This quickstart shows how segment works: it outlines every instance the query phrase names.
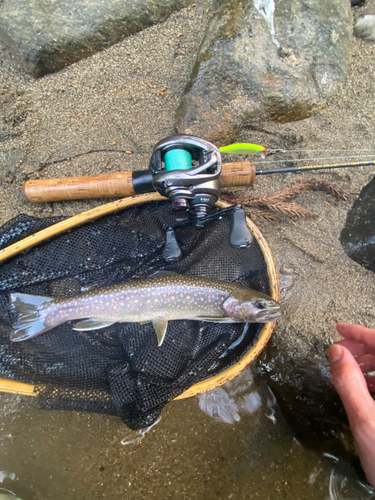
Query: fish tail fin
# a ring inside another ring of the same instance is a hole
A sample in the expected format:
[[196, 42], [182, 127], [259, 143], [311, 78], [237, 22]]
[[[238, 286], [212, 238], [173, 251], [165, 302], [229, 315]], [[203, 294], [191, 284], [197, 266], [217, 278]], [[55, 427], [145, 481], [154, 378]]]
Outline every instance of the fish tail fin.
[[58, 325], [46, 325], [45, 320], [47, 312], [45, 305], [53, 300], [52, 298], [25, 294], [21, 293], [12, 293], [10, 296], [11, 309], [17, 313], [17, 321], [12, 325], [13, 329], [9, 339], [14, 342], [18, 342], [32, 338]]

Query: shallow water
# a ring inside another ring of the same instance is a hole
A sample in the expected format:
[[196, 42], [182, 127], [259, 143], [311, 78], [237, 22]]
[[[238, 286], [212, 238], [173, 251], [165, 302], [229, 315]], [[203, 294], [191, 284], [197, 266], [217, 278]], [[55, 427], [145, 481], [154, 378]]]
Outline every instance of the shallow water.
[[0, 476], [1, 486], [15, 492], [22, 500], [41, 500], [46, 498], [79, 500], [84, 499], [158, 499], [162, 498], [217, 499], [299, 499], [346, 500], [375, 498], [358, 481], [353, 470], [333, 457], [320, 455], [301, 446], [280, 414], [272, 394], [262, 380], [254, 382], [255, 373], [247, 371], [212, 394], [169, 403], [163, 413], [160, 422], [145, 433], [129, 431], [118, 418], [101, 415], [39, 409], [34, 398], [2, 394], [1, 400], [0, 448], [1, 456]]

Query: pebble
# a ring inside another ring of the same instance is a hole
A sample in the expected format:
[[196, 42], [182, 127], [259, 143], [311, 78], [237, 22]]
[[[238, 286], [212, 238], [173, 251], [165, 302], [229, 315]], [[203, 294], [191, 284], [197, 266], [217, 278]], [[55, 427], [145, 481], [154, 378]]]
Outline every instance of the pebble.
[[361, 38], [367, 41], [375, 41], [375, 15], [365, 15], [367, 16], [360, 17], [357, 21], [354, 28], [354, 35], [359, 38]]

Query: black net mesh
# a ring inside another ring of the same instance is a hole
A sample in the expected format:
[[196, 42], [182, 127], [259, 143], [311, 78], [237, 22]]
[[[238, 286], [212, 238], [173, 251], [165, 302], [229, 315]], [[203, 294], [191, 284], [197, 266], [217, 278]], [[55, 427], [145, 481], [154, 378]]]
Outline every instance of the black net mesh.
[[[237, 282], [270, 294], [266, 262], [259, 246], [256, 241], [248, 248], [235, 249], [229, 244], [230, 216], [225, 213], [199, 228], [192, 224], [176, 229], [175, 233], [183, 256], [177, 263], [168, 263], [162, 258], [166, 229], [171, 226], [178, 226], [181, 216], [171, 212], [170, 202], [150, 202], [128, 208], [73, 229], [7, 261], [0, 266], [0, 376], [36, 385], [40, 402], [47, 408], [98, 412], [118, 415], [130, 428], [137, 429], [151, 425], [157, 418], [167, 402], [197, 382], [219, 373], [242, 357], [255, 341], [262, 328], [263, 324], [223, 324], [192, 321], [170, 321], [163, 345], [158, 348], [152, 324], [118, 323], [104, 329], [87, 332], [72, 331], [73, 322], [66, 323], [33, 339], [13, 344], [9, 339], [13, 319], [8, 297], [9, 292], [21, 292], [45, 296], [66, 297], [77, 295], [86, 288], [107, 286], [143, 277], [151, 271], [162, 269], [195, 276], [202, 276]], [[38, 219], [22, 215], [4, 225], [0, 231], [0, 249], [59, 221], [63, 218]]]

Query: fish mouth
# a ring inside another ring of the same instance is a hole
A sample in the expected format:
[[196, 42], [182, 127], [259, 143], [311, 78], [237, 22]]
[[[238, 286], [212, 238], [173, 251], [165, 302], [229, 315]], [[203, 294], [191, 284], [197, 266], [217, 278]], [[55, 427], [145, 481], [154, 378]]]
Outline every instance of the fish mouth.
[[282, 313], [279, 307], [272, 310], [262, 311], [256, 315], [256, 320], [259, 322], [270, 322], [275, 320], [281, 317]]

